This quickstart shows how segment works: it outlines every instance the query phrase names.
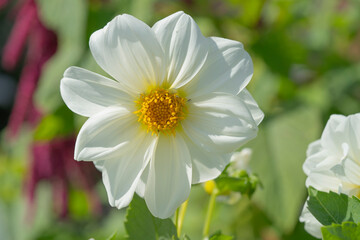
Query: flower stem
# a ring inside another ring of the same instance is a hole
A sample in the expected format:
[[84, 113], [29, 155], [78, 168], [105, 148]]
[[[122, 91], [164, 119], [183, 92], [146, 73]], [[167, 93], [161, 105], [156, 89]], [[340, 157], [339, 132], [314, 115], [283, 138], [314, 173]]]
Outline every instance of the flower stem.
[[208, 237], [209, 233], [211, 219], [213, 214], [214, 206], [215, 208], [216, 198], [218, 194], [218, 191], [215, 189], [214, 189], [211, 194], [208, 206], [207, 213], [204, 225], [203, 232], [203, 237], [204, 239]]
[[180, 207], [178, 207], [175, 213], [175, 224], [177, 230], [178, 228], [178, 226], [179, 222], [178, 224], [179, 216], [179, 211]]
[[184, 218], [186, 211], [189, 199], [188, 201], [188, 199], [181, 205], [180, 210], [178, 214], [176, 222], [177, 222], [177, 226], [176, 224], [177, 230], [177, 234], [179, 238], [181, 233]]

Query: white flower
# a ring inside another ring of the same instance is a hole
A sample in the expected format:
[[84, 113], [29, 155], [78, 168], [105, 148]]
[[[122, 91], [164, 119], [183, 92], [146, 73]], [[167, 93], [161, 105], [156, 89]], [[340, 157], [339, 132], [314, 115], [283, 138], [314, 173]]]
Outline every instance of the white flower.
[[[322, 134], [321, 139], [310, 144], [307, 153], [307, 158], [303, 166], [304, 171], [307, 176], [306, 187], [312, 186], [318, 190], [328, 192], [330, 191], [347, 194], [351, 196], [355, 195], [359, 197], [360, 189], [360, 114], [355, 114], [347, 117], [340, 115], [332, 115], [329, 120]], [[306, 203], [299, 221], [305, 222], [305, 228], [309, 233], [318, 238], [321, 238], [321, 225], [311, 214], [308, 210]]]
[[227, 170], [230, 175], [236, 174], [235, 173], [240, 171], [243, 170], [249, 171], [249, 164], [252, 154], [252, 149], [248, 148], [244, 148], [239, 152], [234, 152], [231, 157], [230, 160], [231, 163]]
[[97, 168], [102, 171], [103, 180], [111, 206], [121, 208], [128, 205], [135, 192], [144, 198], [149, 209], [155, 217], [166, 218], [171, 216], [178, 206], [187, 199], [192, 184], [216, 178], [230, 161], [230, 153], [257, 135], [257, 127], [264, 115], [245, 87], [252, 77], [253, 67], [251, 59], [241, 43], [221, 38], [205, 38], [192, 18], [182, 12], [178, 12], [158, 22], [151, 28], [136, 18], [125, 14], [116, 17], [102, 29], [93, 33], [90, 39], [90, 49], [96, 61], [115, 81], [84, 69], [73, 67], [67, 69], [61, 82], [61, 92], [63, 100], [72, 111], [83, 116], [90, 117], [80, 130], [75, 147], [75, 160], [93, 161]]

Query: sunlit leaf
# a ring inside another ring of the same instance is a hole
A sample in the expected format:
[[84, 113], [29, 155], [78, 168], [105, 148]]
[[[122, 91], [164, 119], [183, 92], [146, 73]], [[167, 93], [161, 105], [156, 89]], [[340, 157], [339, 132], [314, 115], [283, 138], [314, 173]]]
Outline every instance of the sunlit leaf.
[[339, 194], [332, 192], [322, 192], [310, 187], [309, 190], [309, 200], [307, 201], [309, 210], [314, 216], [318, 221], [324, 225], [330, 225], [333, 223], [341, 224], [342, 222], [349, 221], [356, 222], [356, 223], [360, 222], [360, 200], [356, 197], [350, 197], [345, 194]]
[[177, 238], [176, 228], [171, 219], [160, 219], [153, 216], [148, 209], [144, 200], [136, 195], [134, 195], [133, 199], [128, 209], [125, 223], [125, 227], [128, 235], [128, 240], [144, 240], [142, 239], [153, 240], [161, 239], [166, 240], [176, 240]]
[[358, 240], [360, 235], [360, 224], [358, 224], [351, 222], [344, 222], [341, 224], [333, 224], [330, 226], [325, 226], [321, 229], [323, 237], [323, 240]]

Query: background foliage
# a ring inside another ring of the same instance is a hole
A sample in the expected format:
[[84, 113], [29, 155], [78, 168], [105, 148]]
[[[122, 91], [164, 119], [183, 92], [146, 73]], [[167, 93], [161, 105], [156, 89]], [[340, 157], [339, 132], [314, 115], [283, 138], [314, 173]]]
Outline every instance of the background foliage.
[[[303, 0], [299, 1], [283, 0], [168, 0], [36, 0], [40, 19], [46, 27], [56, 33], [58, 43], [56, 52], [43, 69], [33, 100], [44, 116], [34, 128], [24, 122], [16, 140], [9, 141], [6, 136], [8, 118], [12, 108], [15, 89], [12, 85], [16, 85], [26, 62], [22, 61], [11, 71], [1, 67], [0, 88], [10, 93], [8, 99], [0, 98], [2, 137], [0, 151], [0, 239], [101, 239], [105, 239], [115, 232], [114, 239], [123, 239], [125, 235], [125, 211], [108, 207], [105, 191], [101, 181], [93, 186], [101, 204], [98, 212], [91, 206], [91, 199], [85, 190], [70, 182], [68, 187], [67, 214], [61, 217], [54, 209], [53, 191], [58, 187], [45, 180], [37, 185], [34, 205], [29, 205], [26, 187], [31, 168], [31, 145], [46, 142], [63, 137], [74, 136], [86, 119], [73, 115], [64, 105], [59, 94], [59, 83], [65, 69], [73, 65], [80, 66], [105, 75], [93, 60], [88, 47], [88, 40], [91, 33], [102, 27], [115, 16], [122, 13], [131, 14], [152, 26], [156, 21], [176, 11], [183, 10], [194, 18], [205, 36], [217, 36], [241, 41], [254, 60], [254, 76], [248, 88], [266, 115], [257, 137], [247, 145], [254, 150], [250, 165], [253, 171], [260, 177], [263, 187], [256, 190], [252, 199], [244, 198], [234, 205], [218, 202], [211, 227], [212, 232], [219, 230], [238, 239], [293, 239], [312, 239], [303, 229], [303, 225], [297, 221], [307, 195], [305, 187], [305, 177], [302, 168], [308, 144], [318, 138], [330, 115], [336, 113], [347, 115], [360, 111], [360, 0]], [[183, 230], [192, 239], [200, 239], [202, 226], [207, 211], [204, 207], [209, 197], [200, 185], [193, 187]], [[12, 11], [21, 0], [11, 1], [0, 10], [0, 50], [2, 52], [14, 23]]]

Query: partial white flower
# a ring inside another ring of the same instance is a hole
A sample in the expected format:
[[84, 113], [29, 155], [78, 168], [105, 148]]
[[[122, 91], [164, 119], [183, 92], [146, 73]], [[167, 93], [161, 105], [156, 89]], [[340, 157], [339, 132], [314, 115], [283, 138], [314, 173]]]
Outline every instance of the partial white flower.
[[67, 69], [61, 82], [61, 95], [68, 107], [74, 112], [89, 118], [80, 130], [75, 147], [75, 160], [93, 161], [96, 167], [101, 170], [110, 205], [118, 208], [127, 207], [135, 192], [144, 198], [149, 209], [155, 217], [166, 218], [171, 216], [178, 206], [188, 198], [191, 185], [216, 178], [230, 161], [230, 153], [257, 135], [257, 127], [263, 118], [263, 114], [254, 100], [245, 88], [254, 73], [251, 59], [241, 43], [217, 37], [205, 38], [192, 18], [182, 12], [178, 12], [158, 22], [151, 28], [136, 18], [125, 14], [116, 17], [102, 29], [93, 33], [90, 39], [90, 49], [96, 61], [114, 80], [74, 66]]
[[[340, 115], [332, 115], [327, 123], [320, 139], [310, 144], [307, 153], [307, 158], [303, 166], [303, 170], [307, 176], [306, 187], [312, 186], [318, 190], [327, 192], [331, 191], [339, 193], [343, 193], [351, 196], [355, 195], [359, 197], [360, 187], [360, 114], [355, 114], [347, 117]], [[321, 238], [321, 225], [308, 210], [306, 203], [299, 221], [305, 222], [305, 228], [309, 233], [318, 238]]]
[[252, 149], [248, 148], [244, 148], [239, 152], [234, 152], [231, 157], [230, 161], [230, 165], [227, 169], [228, 173], [231, 175], [242, 170], [250, 171], [249, 170], [249, 164], [252, 154]]

